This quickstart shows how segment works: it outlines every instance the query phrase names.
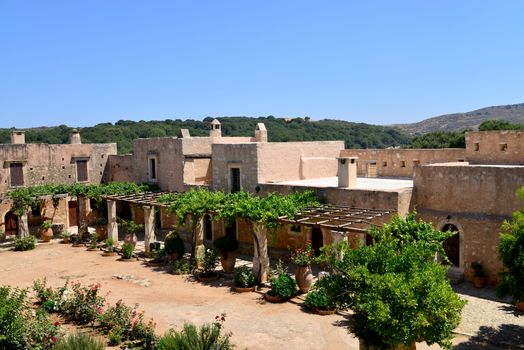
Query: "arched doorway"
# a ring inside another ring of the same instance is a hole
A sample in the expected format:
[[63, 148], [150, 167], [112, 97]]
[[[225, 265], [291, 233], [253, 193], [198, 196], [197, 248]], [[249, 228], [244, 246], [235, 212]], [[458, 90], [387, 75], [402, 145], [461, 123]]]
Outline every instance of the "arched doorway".
[[312, 230], [312, 235], [311, 242], [315, 257], [318, 257], [320, 254], [320, 248], [323, 247], [324, 243], [323, 238], [323, 234], [320, 228], [316, 227], [315, 226]]
[[19, 223], [18, 216], [16, 215], [11, 211], [9, 211], [9, 212], [5, 214], [4, 220], [5, 226], [5, 234], [8, 235], [17, 235], [18, 233], [18, 229]]
[[460, 236], [458, 228], [452, 224], [447, 224], [440, 230], [444, 232], [448, 231], [455, 232], [455, 234], [443, 242], [443, 247], [446, 254], [449, 260], [453, 266], [460, 267]]

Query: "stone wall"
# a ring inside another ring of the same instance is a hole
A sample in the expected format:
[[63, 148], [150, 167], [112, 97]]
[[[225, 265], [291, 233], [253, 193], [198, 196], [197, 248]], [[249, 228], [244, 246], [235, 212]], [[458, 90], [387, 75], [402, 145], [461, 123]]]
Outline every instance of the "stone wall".
[[240, 176], [241, 186], [245, 191], [254, 192], [259, 182], [258, 173], [258, 158], [257, 150], [259, 143], [240, 143], [238, 144], [214, 144], [212, 148], [212, 176], [213, 180], [212, 189], [217, 190], [230, 191], [230, 168], [235, 167], [240, 168]]
[[0, 159], [2, 163], [0, 170], [0, 193], [7, 192], [10, 187], [10, 162], [23, 162], [24, 186], [30, 186], [51, 183], [77, 183], [76, 159], [87, 159], [88, 177], [88, 183], [102, 183], [110, 180], [109, 171], [107, 164], [109, 156], [117, 153], [116, 144], [109, 144], [13, 144], [0, 145]]
[[134, 175], [134, 158], [132, 154], [125, 155], [109, 155], [108, 165], [110, 174], [110, 182], [135, 182]]
[[357, 176], [368, 176], [369, 164], [376, 163], [376, 177], [401, 177], [410, 178], [413, 176], [414, 168], [419, 165], [448, 162], [464, 161], [466, 158], [466, 149], [346, 149], [340, 152], [340, 157], [358, 157], [357, 166]]
[[524, 131], [483, 131], [481, 132], [466, 132], [466, 139], [467, 158], [469, 162], [480, 164], [512, 164], [517, 165], [524, 164]]
[[422, 166], [415, 170], [412, 207], [417, 210], [419, 218], [432, 222], [436, 229], [441, 229], [447, 224], [451, 224], [457, 227], [460, 233], [461, 249], [460, 268], [464, 269], [466, 279], [471, 279], [473, 271], [470, 266], [473, 261], [481, 261], [487, 273], [489, 281], [493, 283], [497, 282], [497, 273], [501, 271], [502, 265], [498, 257], [497, 249], [500, 229], [503, 220], [510, 219], [513, 211], [520, 209], [524, 203], [514, 194], [524, 183], [524, 167], [518, 166], [503, 166], [469, 165], [465, 163], [446, 164]]

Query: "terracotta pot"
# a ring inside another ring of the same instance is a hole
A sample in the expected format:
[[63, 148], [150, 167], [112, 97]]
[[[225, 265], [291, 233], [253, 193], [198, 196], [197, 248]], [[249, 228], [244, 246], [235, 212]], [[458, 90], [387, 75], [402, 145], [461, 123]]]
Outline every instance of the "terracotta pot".
[[282, 303], [286, 301], [285, 299], [279, 296], [275, 295], [270, 295], [269, 292], [266, 292], [264, 295], [264, 299], [269, 302], [274, 303]]
[[206, 276], [202, 275], [204, 274], [199, 274], [197, 277], [198, 280], [202, 282], [205, 282], [217, 280], [220, 276], [218, 273], [216, 273]]
[[227, 255], [222, 254], [220, 259], [222, 267], [225, 273], [233, 273], [236, 261], [236, 256], [235, 252], [227, 252]]
[[106, 239], [107, 233], [107, 226], [103, 225], [100, 225], [96, 226], [96, 232], [98, 237], [98, 241], [102, 241]]
[[63, 243], [66, 244], [68, 244], [70, 240], [69, 241], [69, 237], [64, 237], [63, 239]]
[[133, 245], [133, 247], [135, 247], [137, 242], [137, 236], [135, 234], [131, 234], [127, 233], [125, 234], [124, 243], [129, 243]]
[[328, 310], [318, 309], [319, 308], [315, 309], [315, 312], [320, 315], [330, 315], [335, 314], [337, 310], [335, 309]]
[[115, 256], [116, 254], [116, 252], [103, 252], [101, 255], [105, 257], [111, 256]]
[[475, 276], [474, 275], [473, 280], [474, 287], [478, 288], [482, 288], [485, 287], [486, 283], [486, 278], [484, 277], [479, 277]]
[[[359, 350], [380, 350], [382, 349], [373, 345], [367, 345], [364, 340], [360, 339], [359, 344]], [[412, 343], [414, 344], [406, 345], [402, 345], [404, 344], [395, 347], [391, 347], [387, 349], [390, 350], [416, 350], [416, 343]]]
[[515, 303], [515, 306], [518, 311], [524, 312], [524, 301], [520, 301]]
[[313, 282], [313, 275], [310, 267], [308, 266], [297, 266], [295, 274], [295, 278], [300, 291], [303, 293], [307, 293], [309, 290]]
[[118, 261], [125, 262], [136, 262], [137, 260], [137, 259], [133, 257], [129, 259], [128, 259], [121, 257], [122, 258], [118, 259]]
[[53, 236], [53, 232], [51, 228], [47, 229], [42, 229], [40, 232], [40, 236], [44, 243], [45, 242], [50, 242]]
[[255, 291], [255, 287], [240, 287], [234, 286], [234, 291], [238, 293], [254, 292]]

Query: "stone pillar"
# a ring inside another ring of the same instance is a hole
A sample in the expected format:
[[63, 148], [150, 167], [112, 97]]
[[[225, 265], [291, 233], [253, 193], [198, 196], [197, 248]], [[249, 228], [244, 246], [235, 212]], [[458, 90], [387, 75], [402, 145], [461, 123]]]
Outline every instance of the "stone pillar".
[[[347, 243], [348, 239], [348, 238], [345, 232], [337, 231], [331, 231], [331, 235], [332, 243], [335, 244], [346, 241]], [[338, 260], [342, 260], [343, 256], [343, 251], [338, 251], [337, 254], [337, 258]]]
[[145, 233], [144, 237], [145, 253], [149, 255], [149, 244], [156, 239], [155, 236], [155, 212], [154, 207], [146, 206], [143, 207], [144, 215], [144, 223]]
[[269, 260], [267, 244], [267, 230], [266, 226], [258, 223], [253, 223], [254, 254], [253, 261], [253, 272], [257, 279], [259, 283], [267, 282], [269, 274], [269, 266], [270, 268]]
[[203, 217], [200, 217], [196, 223], [193, 230], [193, 236], [194, 256], [197, 262], [197, 266], [201, 266], [202, 264], [206, 248], [205, 249], [204, 242], [204, 232]]
[[23, 215], [19, 216], [18, 234], [19, 238], [24, 238], [29, 236], [30, 235], [29, 231], [28, 220], [27, 210]]
[[107, 232], [107, 236], [108, 238], [112, 238], [114, 240], [115, 244], [118, 242], [118, 228], [116, 210], [116, 201], [112, 200], [107, 200], [108, 215]]
[[88, 235], [87, 214], [88, 202], [88, 198], [84, 196], [78, 196], [78, 235], [83, 238], [87, 236]]

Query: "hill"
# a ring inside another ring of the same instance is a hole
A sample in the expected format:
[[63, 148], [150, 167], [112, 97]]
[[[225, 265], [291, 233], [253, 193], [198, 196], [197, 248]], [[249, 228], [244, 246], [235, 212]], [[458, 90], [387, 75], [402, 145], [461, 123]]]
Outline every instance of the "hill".
[[[217, 118], [222, 123], [222, 135], [227, 136], [245, 136], [254, 135], [254, 130], [257, 123], [261, 122], [265, 123], [268, 132], [269, 142], [286, 141], [344, 140], [346, 148], [382, 148], [409, 144], [411, 138], [397, 129], [390, 127], [326, 119], [318, 121], [311, 121], [307, 118], [282, 119], [269, 116], [260, 118], [238, 117], [229, 117]], [[132, 152], [132, 141], [137, 138], [176, 136], [181, 128], [189, 129], [192, 136], [207, 136], [209, 132], [209, 122], [213, 119], [208, 117], [202, 121], [190, 120], [138, 121], [121, 120], [115, 123], [103, 123], [90, 127], [79, 128], [83, 143], [104, 143], [117, 142], [119, 154]], [[53, 127], [43, 127], [26, 129], [26, 143], [67, 143], [71, 127], [64, 125]], [[9, 129], [0, 129], [0, 143], [10, 143]]]
[[409, 134], [423, 134], [434, 131], [460, 131], [468, 129], [477, 129], [482, 122], [488, 120], [505, 120], [513, 123], [524, 124], [524, 103], [521, 104], [494, 106], [484, 108], [464, 113], [456, 113], [433, 117], [416, 123], [408, 124], [399, 124], [394, 126]]

